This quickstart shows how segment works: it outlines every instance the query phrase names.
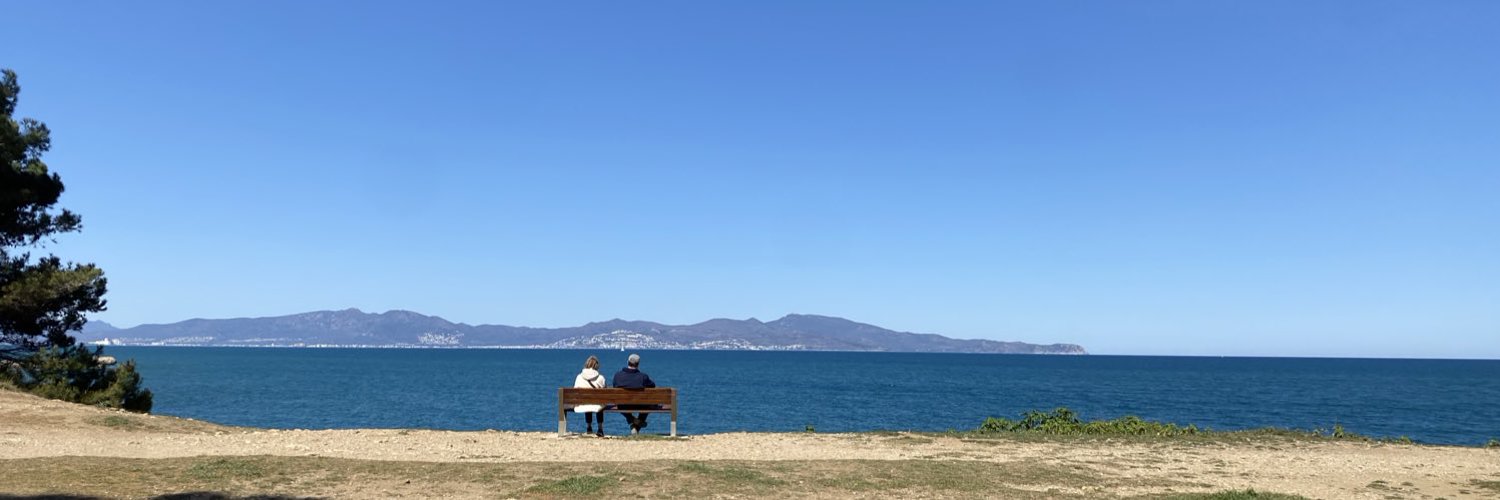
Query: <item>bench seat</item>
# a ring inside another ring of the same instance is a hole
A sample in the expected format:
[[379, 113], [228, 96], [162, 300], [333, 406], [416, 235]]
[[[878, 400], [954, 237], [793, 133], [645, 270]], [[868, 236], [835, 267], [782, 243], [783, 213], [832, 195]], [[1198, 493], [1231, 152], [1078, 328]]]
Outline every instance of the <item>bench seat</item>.
[[[567, 435], [567, 413], [573, 411], [574, 407], [581, 405], [599, 405], [604, 406], [603, 412], [624, 413], [670, 413], [670, 436], [677, 436], [677, 392], [675, 388], [653, 388], [641, 389], [607, 388], [600, 389], [590, 388], [559, 388], [558, 427], [559, 435]], [[634, 409], [619, 409], [617, 405], [654, 405], [656, 408]]]

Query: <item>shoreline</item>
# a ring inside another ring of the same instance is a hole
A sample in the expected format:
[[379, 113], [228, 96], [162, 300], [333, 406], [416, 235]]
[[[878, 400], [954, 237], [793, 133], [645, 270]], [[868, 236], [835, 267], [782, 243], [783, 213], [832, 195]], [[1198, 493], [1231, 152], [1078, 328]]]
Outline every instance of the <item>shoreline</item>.
[[[646, 496], [696, 496], [722, 490], [788, 496], [827, 497], [870, 496], [863, 488], [884, 485], [873, 492], [923, 497], [976, 498], [995, 491], [1012, 491], [1021, 496], [1098, 498], [1252, 489], [1320, 498], [1455, 498], [1469, 491], [1469, 498], [1500, 498], [1500, 449], [1355, 441], [1258, 438], [1235, 439], [999, 437], [893, 432], [841, 433], [720, 433], [669, 438], [660, 436], [596, 438], [540, 432], [393, 429], [285, 430], [232, 427], [174, 417], [128, 413], [49, 400], [0, 389], [0, 468], [39, 467], [42, 472], [85, 467], [122, 467], [120, 474], [159, 469], [158, 475], [182, 474], [178, 481], [244, 493], [277, 492], [372, 498], [403, 489], [386, 481], [422, 468], [475, 479], [453, 480], [420, 476], [415, 479], [454, 488], [451, 497], [488, 496], [485, 477], [515, 477], [518, 496], [572, 476], [609, 492], [635, 491]], [[703, 486], [701, 490], [660, 490], [626, 481], [643, 468]], [[0, 491], [15, 492], [58, 487], [30, 483], [22, 474], [0, 479]], [[111, 479], [80, 478], [61, 492], [88, 493]], [[232, 481], [201, 472], [215, 467], [260, 471]], [[144, 478], [127, 483], [145, 493], [178, 486]], [[368, 478], [304, 483], [299, 478], [357, 472]], [[609, 471], [620, 480], [599, 481], [594, 469]], [[283, 476], [290, 483], [258, 482], [262, 478]], [[822, 484], [830, 474], [848, 481]], [[553, 470], [577, 471], [555, 478]], [[747, 477], [761, 479], [744, 484], [734, 482]]]

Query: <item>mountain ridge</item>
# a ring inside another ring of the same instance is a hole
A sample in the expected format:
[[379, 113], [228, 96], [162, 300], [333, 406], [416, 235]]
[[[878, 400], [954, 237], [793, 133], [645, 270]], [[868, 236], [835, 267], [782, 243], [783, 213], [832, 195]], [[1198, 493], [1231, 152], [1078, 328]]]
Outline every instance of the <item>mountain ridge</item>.
[[1048, 354], [1087, 354], [1076, 344], [1039, 344], [981, 339], [956, 339], [936, 334], [901, 332], [837, 317], [806, 314], [789, 314], [774, 320], [714, 318], [690, 325], [670, 325], [656, 322], [615, 318], [574, 327], [542, 328], [490, 324], [470, 325], [406, 310], [393, 310], [377, 313], [352, 308], [306, 312], [282, 316], [215, 319], [195, 318], [167, 324], [144, 324], [124, 329], [99, 321], [90, 322], [78, 336], [80, 341], [109, 345], [263, 346], [314, 347], [459, 347], [709, 349], [1007, 353]]

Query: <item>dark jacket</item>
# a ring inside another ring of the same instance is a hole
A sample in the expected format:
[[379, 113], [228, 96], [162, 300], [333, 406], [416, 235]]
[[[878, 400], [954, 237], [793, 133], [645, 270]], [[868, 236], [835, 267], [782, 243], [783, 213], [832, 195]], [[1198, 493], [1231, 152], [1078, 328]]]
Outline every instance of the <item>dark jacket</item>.
[[646, 373], [634, 368], [627, 367], [614, 374], [612, 386], [618, 388], [653, 388], [657, 386], [652, 379]]

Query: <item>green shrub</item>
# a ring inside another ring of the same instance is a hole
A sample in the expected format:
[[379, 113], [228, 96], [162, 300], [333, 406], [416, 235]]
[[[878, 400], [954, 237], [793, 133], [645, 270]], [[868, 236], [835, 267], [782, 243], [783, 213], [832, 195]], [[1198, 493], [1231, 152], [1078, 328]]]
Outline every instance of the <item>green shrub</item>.
[[[1024, 412], [1019, 420], [996, 417], [989, 417], [974, 431], [981, 434], [1012, 433], [1035, 433], [1057, 435], [1142, 436], [1168, 437], [1202, 435], [1256, 435], [1354, 440], [1371, 442], [1375, 439], [1349, 431], [1340, 424], [1335, 424], [1331, 430], [1320, 429], [1308, 430], [1265, 428], [1234, 431], [1213, 431], [1195, 426], [1145, 420], [1133, 415], [1110, 420], [1083, 421], [1075, 411], [1061, 407], [1049, 412], [1034, 410]], [[1388, 442], [1415, 444], [1409, 437], [1401, 436], [1394, 438], [1383, 438]], [[1500, 447], [1500, 443], [1492, 440], [1490, 446]]]
[[991, 417], [986, 419], [977, 430], [982, 433], [1023, 432], [1034, 432], [1048, 434], [1164, 436], [1197, 435], [1200, 431], [1195, 425], [1181, 426], [1176, 424], [1143, 420], [1136, 416], [1128, 416], [1112, 420], [1083, 421], [1077, 414], [1068, 408], [1063, 407], [1056, 409], [1049, 413], [1036, 410], [1025, 411], [1020, 420]]
[[25, 391], [47, 398], [111, 408], [119, 408], [139, 412], [149, 412], [152, 406], [152, 393], [140, 386], [141, 378], [132, 359], [116, 366], [101, 364], [98, 359], [103, 349], [72, 346], [64, 348], [45, 348], [22, 360], [4, 375], [9, 383]]
[[0, 388], [22, 390], [17, 381], [21, 378], [23, 373], [18, 364], [10, 361], [0, 361]]
[[1485, 447], [1494, 449], [1496, 448], [1500, 448], [1500, 440], [1495, 439], [1491, 438], [1486, 444]]
[[535, 485], [527, 491], [531, 493], [548, 494], [564, 496], [580, 496], [595, 495], [612, 486], [616, 482], [604, 476], [586, 475], [581, 475]]

